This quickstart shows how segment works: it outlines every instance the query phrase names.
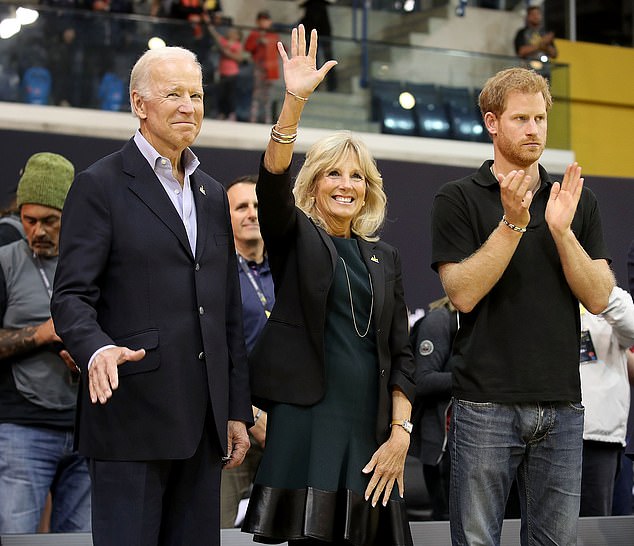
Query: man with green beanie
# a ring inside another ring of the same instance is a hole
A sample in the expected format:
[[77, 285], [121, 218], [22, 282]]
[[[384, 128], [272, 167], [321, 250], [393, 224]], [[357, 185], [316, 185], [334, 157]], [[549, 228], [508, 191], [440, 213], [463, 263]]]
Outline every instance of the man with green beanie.
[[36, 532], [49, 490], [53, 500], [50, 528], [52, 532], [90, 531], [90, 481], [86, 460], [73, 449], [73, 435], [78, 376], [74, 361], [63, 347], [50, 315], [50, 298], [57, 263], [61, 210], [74, 176], [74, 166], [59, 154], [44, 152], [30, 156], [17, 187], [17, 203], [26, 238], [0, 248], [0, 433], [0, 534]]

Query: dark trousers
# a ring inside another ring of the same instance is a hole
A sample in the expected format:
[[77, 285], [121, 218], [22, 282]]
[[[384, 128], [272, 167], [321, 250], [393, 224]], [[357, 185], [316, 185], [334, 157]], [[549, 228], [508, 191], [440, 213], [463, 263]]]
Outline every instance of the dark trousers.
[[432, 509], [431, 519], [449, 521], [449, 507], [448, 503], [449, 495], [450, 465], [450, 458], [448, 453], [444, 452], [440, 461], [437, 465], [423, 465], [423, 473], [425, 484], [427, 488]]
[[109, 461], [90, 459], [90, 471], [92, 482], [92, 529], [94, 546], [111, 546], [115, 545], [136, 546], [220, 546], [219, 517], [219, 496], [221, 467], [219, 446], [214, 433], [209, 433], [209, 418], [196, 453], [191, 458], [182, 460], [130, 461]]
[[612, 506], [615, 481], [618, 470], [621, 453], [623, 449], [619, 443], [613, 443], [583, 440], [583, 459], [580, 516], [612, 516]]

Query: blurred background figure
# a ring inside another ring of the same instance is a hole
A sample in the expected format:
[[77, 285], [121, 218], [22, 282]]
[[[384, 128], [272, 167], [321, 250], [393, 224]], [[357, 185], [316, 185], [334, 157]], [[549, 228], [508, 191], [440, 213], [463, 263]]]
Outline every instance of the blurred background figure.
[[277, 43], [280, 39], [279, 35], [271, 30], [273, 22], [268, 11], [259, 11], [256, 17], [257, 28], [250, 32], [245, 43], [245, 50], [251, 54], [254, 65], [254, 75], [250, 119], [251, 123], [262, 122], [268, 124], [272, 123], [272, 106], [271, 89], [273, 82], [279, 79], [279, 64], [277, 48]]
[[551, 69], [551, 60], [557, 58], [557, 49], [554, 42], [554, 33], [545, 31], [543, 24], [543, 16], [541, 7], [537, 6], [529, 6], [527, 10], [525, 21], [525, 26], [517, 31], [514, 42], [516, 54], [524, 61], [526, 66], [533, 69], [549, 80]]
[[634, 304], [628, 292], [619, 287], [614, 287], [610, 295], [608, 307], [598, 315], [592, 315], [581, 305], [581, 328], [580, 369], [582, 392], [582, 402], [585, 408], [580, 516], [612, 516], [613, 493], [622, 453], [626, 442], [626, 433], [630, 400], [630, 389], [628, 377], [627, 352], [634, 343]]
[[[319, 38], [318, 60], [318, 64], [322, 64], [329, 60], [334, 59], [331, 37], [332, 33], [330, 20], [328, 12], [328, 6], [331, 2], [328, 0], [305, 0], [299, 4], [305, 11], [300, 23], [303, 24], [308, 33], [313, 29], [317, 30]], [[337, 85], [337, 73], [336, 68], [331, 69], [326, 78], [325, 84], [328, 91], [336, 91]]]
[[238, 76], [240, 69], [240, 64], [244, 59], [242, 41], [242, 33], [238, 28], [230, 27], [226, 30], [224, 36], [215, 29], [214, 20], [212, 17], [207, 25], [209, 31], [220, 49], [220, 54], [218, 66], [219, 81], [217, 88], [217, 101], [218, 119], [236, 120], [236, 92]]
[[[45, 528], [53, 532], [90, 532], [90, 481], [87, 461], [73, 449], [75, 413], [79, 375], [74, 362], [62, 344], [51, 318], [50, 306], [53, 278], [57, 269], [61, 212], [74, 175], [74, 165], [59, 154], [44, 152], [32, 155], [27, 162], [17, 188], [17, 203], [26, 238], [0, 247], [0, 459], [0, 534], [37, 532], [41, 519]], [[49, 491], [52, 499], [51, 512], [43, 517]]]
[[[271, 312], [275, 299], [273, 281], [260, 230], [258, 219], [258, 202], [255, 190], [257, 179], [257, 175], [248, 175], [236, 179], [228, 184], [227, 189], [233, 234], [238, 262], [238, 270], [241, 292], [243, 327], [247, 352], [250, 353]], [[240, 504], [248, 495], [261, 459], [265, 444], [267, 415], [262, 409], [252, 406], [254, 426], [249, 429], [250, 447], [241, 466], [233, 469], [223, 470], [221, 484], [221, 528], [233, 528], [241, 523], [238, 514], [243, 515], [239, 508]]]
[[410, 453], [421, 460], [423, 467], [423, 475], [432, 506], [432, 520], [449, 520], [448, 498], [449, 494], [450, 459], [447, 449], [448, 428], [451, 412], [452, 380], [450, 359], [453, 340], [458, 328], [458, 313], [446, 296], [429, 304], [429, 312], [414, 324], [410, 336], [415, 361], [416, 399], [414, 404], [412, 421], [414, 426]]

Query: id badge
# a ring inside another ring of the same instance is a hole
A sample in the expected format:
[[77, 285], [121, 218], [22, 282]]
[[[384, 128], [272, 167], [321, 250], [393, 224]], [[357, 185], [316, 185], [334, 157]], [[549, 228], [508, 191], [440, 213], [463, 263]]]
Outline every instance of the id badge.
[[580, 356], [580, 363], [589, 362], [597, 361], [597, 357], [593, 343], [590, 332], [586, 330], [581, 331]]

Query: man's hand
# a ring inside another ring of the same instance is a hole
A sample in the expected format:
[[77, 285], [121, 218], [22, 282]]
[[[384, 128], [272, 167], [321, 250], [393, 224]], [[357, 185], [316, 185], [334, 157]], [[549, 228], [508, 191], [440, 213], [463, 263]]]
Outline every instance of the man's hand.
[[53, 322], [52, 318], [51, 318], [37, 326], [33, 337], [36, 344], [38, 346], [54, 343], [63, 341], [56, 333]]
[[581, 168], [576, 162], [567, 166], [562, 183], [556, 182], [552, 186], [545, 213], [545, 218], [553, 237], [563, 234], [569, 230], [582, 192], [584, 179], [581, 176]]
[[58, 353], [60, 357], [64, 362], [67, 368], [72, 372], [76, 373], [80, 373], [80, 370], [76, 363], [70, 354], [66, 349], [62, 349]]
[[139, 361], [145, 357], [145, 349], [140, 349], [134, 351], [126, 347], [117, 347], [119, 346], [105, 349], [97, 354], [92, 362], [88, 371], [89, 391], [91, 400], [93, 404], [98, 403], [105, 404], [112, 395], [112, 391], [118, 389], [118, 365], [122, 364], [129, 361]]
[[250, 446], [250, 443], [245, 423], [241, 421], [229, 420], [228, 423], [227, 434], [228, 456], [230, 457], [229, 461], [225, 464], [224, 468], [229, 469], [237, 467], [242, 463], [247, 452]]
[[502, 174], [497, 174], [497, 178], [500, 186], [501, 199], [505, 217], [507, 221], [519, 227], [525, 228], [530, 223], [530, 215], [529, 208], [533, 198], [533, 194], [530, 188], [533, 182], [531, 176], [526, 174], [522, 169], [518, 171], [512, 171], [505, 176]]

